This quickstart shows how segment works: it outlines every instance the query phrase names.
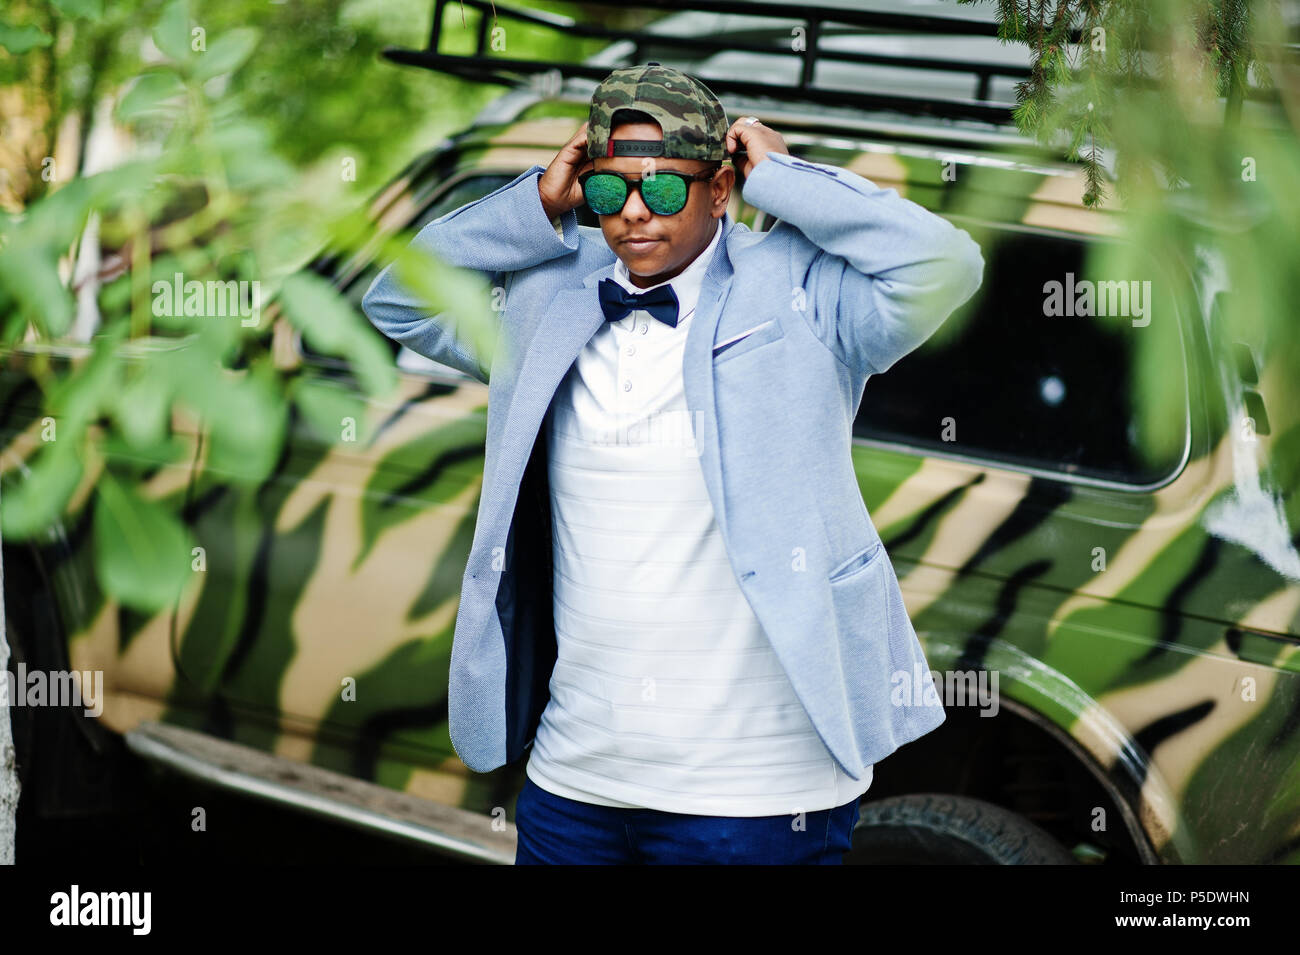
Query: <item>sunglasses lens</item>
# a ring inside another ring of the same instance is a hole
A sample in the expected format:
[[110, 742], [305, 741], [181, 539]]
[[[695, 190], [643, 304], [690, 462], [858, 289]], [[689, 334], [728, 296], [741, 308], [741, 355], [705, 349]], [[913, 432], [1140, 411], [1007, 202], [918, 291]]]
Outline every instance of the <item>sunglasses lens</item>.
[[655, 214], [664, 215], [674, 214], [680, 211], [686, 203], [688, 183], [678, 176], [661, 174], [643, 178], [641, 184], [641, 194], [648, 209]]
[[606, 174], [596, 174], [587, 178], [583, 186], [584, 196], [587, 204], [596, 215], [608, 215], [616, 213], [622, 208], [627, 197], [627, 185], [620, 177]]

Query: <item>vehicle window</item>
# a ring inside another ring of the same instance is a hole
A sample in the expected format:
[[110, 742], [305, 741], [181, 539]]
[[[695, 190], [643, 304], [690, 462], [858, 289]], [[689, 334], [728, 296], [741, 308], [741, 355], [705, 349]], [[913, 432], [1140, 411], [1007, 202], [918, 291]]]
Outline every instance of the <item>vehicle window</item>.
[[[467, 203], [482, 197], [513, 180], [514, 176], [503, 174], [492, 174], [467, 178], [436, 194], [434, 198], [411, 223], [412, 236], [431, 221]], [[360, 314], [362, 299], [376, 276], [388, 263], [384, 261], [374, 261], [360, 272], [344, 287], [343, 293], [354, 309]], [[430, 360], [395, 342], [388, 340], [396, 355], [397, 364], [403, 369], [412, 371], [447, 370], [444, 366]], [[343, 366], [335, 357], [313, 352], [305, 341], [300, 339], [300, 347], [305, 357], [324, 365]]]
[[[411, 229], [412, 236], [430, 222], [459, 207], [482, 197], [510, 182], [515, 177], [502, 174], [478, 176], [463, 180], [436, 196], [412, 222]], [[357, 275], [344, 290], [345, 295], [356, 310], [360, 312], [362, 298], [377, 274], [389, 263], [385, 261], [376, 261]]]
[[459, 181], [444, 192], [437, 194], [436, 199], [427, 206], [413, 222], [413, 232], [417, 232], [430, 222], [461, 206], [480, 198], [512, 181], [516, 176], [502, 174], [476, 176]]
[[[1181, 450], [1166, 452], [1162, 461], [1144, 448], [1135, 408], [1135, 373], [1138, 345], [1157, 342], [1173, 389], [1185, 394], [1184, 352], [1171, 297], [1163, 283], [1152, 280], [1146, 317], [1122, 317], [1086, 317], [1077, 314], [1047, 315], [1045, 283], [1059, 281], [1063, 290], [1100, 277], [1086, 273], [1087, 244], [1078, 238], [996, 229], [983, 244], [986, 263], [983, 287], [956, 314], [928, 341], [883, 374], [869, 378], [853, 431], [855, 437], [882, 439], [920, 449], [1135, 484], [1155, 483], [1171, 476], [1181, 459]], [[1181, 449], [1188, 428], [1185, 418], [1160, 422], [1163, 429], [1177, 429], [1176, 439], [1163, 446]], [[1105, 277], [1126, 282], [1154, 276], [1136, 266], [1131, 275]], [[945, 423], [951, 424], [951, 440], [944, 440]], [[1150, 322], [1135, 328], [1133, 320]]]

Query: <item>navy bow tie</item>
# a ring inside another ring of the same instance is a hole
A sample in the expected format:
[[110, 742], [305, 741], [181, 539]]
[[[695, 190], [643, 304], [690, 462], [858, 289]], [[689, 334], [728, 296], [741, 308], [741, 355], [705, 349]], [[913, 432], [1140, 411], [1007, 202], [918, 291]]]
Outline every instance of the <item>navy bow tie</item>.
[[678, 320], [679, 302], [670, 284], [665, 284], [644, 293], [631, 293], [613, 279], [607, 278], [600, 281], [598, 289], [599, 301], [607, 321], [618, 321], [635, 309], [644, 309], [657, 319], [670, 327], [675, 328]]

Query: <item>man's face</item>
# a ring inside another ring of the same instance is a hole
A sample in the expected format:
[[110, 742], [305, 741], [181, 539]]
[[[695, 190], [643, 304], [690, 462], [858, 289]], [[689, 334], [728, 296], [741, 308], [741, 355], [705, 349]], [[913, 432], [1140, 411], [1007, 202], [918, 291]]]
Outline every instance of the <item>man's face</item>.
[[[600, 217], [601, 228], [607, 244], [628, 268], [634, 285], [645, 288], [671, 279], [685, 269], [704, 249], [712, 239], [717, 227], [716, 220], [724, 215], [736, 173], [725, 163], [713, 178], [690, 183], [686, 206], [674, 215], [657, 215], [646, 207], [638, 191], [631, 191], [623, 208], [617, 213]], [[704, 160], [621, 156], [595, 158], [593, 162], [595, 170], [618, 172], [636, 179], [653, 172], [669, 171], [693, 174], [712, 169], [715, 164]], [[615, 139], [662, 140], [662, 129], [655, 123], [624, 123], [612, 130], [611, 137]]]

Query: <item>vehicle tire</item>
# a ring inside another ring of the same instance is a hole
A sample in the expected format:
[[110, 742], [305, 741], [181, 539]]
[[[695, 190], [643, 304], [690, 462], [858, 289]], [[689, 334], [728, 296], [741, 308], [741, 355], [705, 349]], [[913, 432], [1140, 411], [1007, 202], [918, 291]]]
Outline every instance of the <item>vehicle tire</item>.
[[1051, 835], [1024, 817], [991, 803], [970, 797], [933, 793], [903, 795], [862, 804], [851, 851], [845, 855], [844, 864], [889, 865], [928, 864], [966, 865], [977, 864], [1028, 865], [1051, 864], [1078, 864], [1074, 856]]

